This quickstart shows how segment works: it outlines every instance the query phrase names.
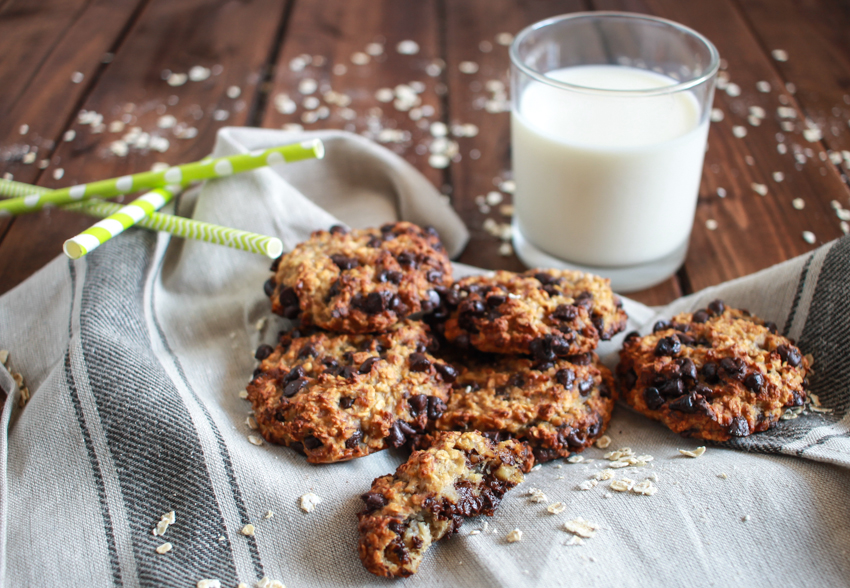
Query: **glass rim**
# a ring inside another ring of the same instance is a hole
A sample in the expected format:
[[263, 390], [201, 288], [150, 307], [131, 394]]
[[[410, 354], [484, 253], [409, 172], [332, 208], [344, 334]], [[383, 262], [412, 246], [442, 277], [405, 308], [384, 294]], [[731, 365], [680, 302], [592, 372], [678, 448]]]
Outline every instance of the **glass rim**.
[[[632, 96], [655, 96], [676, 93], [696, 87], [706, 82], [716, 75], [720, 65], [719, 53], [714, 44], [703, 35], [691, 28], [671, 20], [643, 14], [618, 11], [586, 11], [559, 15], [531, 24], [520, 31], [510, 46], [509, 52], [511, 63], [528, 76], [540, 82], [556, 88], [591, 94], [627, 97]], [[611, 17], [613, 16], [638, 21], [647, 21], [671, 27], [696, 39], [707, 48], [710, 58], [708, 67], [702, 75], [696, 78], [667, 86], [642, 90], [622, 90], [597, 88], [572, 84], [551, 78], [524, 63], [519, 55], [519, 46], [534, 32], [559, 22], [594, 17]]]

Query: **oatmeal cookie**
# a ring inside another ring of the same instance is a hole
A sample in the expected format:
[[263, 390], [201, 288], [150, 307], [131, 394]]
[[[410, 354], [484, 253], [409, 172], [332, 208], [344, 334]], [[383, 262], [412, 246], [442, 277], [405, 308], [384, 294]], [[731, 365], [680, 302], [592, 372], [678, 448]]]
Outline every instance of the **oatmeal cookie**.
[[331, 331], [352, 333], [381, 332], [408, 315], [432, 310], [440, 304], [439, 291], [451, 283], [452, 271], [450, 262], [435, 230], [421, 228], [409, 222], [399, 222], [372, 229], [350, 230], [337, 225], [328, 231], [315, 231], [308, 241], [300, 244], [273, 264], [274, 276], [265, 283], [264, 290], [271, 299], [273, 312], [291, 319], [300, 318], [303, 325], [315, 325]]
[[445, 409], [456, 371], [449, 365], [435, 359], [427, 350], [432, 340], [426, 325], [416, 322], [406, 321], [395, 325], [386, 333], [375, 335], [330, 334], [321, 331], [305, 337], [298, 331], [283, 336], [276, 349], [263, 345], [256, 351], [261, 363], [247, 389], [260, 432], [268, 442], [284, 444], [306, 454], [308, 461], [314, 463], [336, 462], [364, 456], [389, 447], [400, 447], [411, 436], [424, 431], [429, 420], [437, 419]]
[[717, 299], [705, 309], [677, 315], [670, 321], [658, 321], [652, 334], [642, 337], [635, 333], [628, 335], [621, 351], [617, 374], [623, 398], [637, 411], [662, 422], [675, 432], [684, 436], [716, 441], [726, 441], [733, 437], [742, 437], [765, 430], [774, 425], [788, 407], [804, 405], [806, 398], [805, 386], [809, 362], [791, 341], [776, 333], [775, 325], [753, 316], [747, 311], [728, 308]]
[[624, 329], [627, 317], [621, 306], [621, 301], [610, 289], [609, 280], [585, 273], [565, 270], [538, 269], [519, 274], [503, 271], [492, 274], [465, 278], [455, 283], [445, 296], [447, 318], [444, 329], [445, 338], [461, 347], [471, 346], [481, 351], [506, 354], [532, 354], [539, 362], [595, 350], [600, 339], [605, 340]]
[[492, 357], [469, 361], [460, 370], [447, 410], [431, 426], [441, 430], [479, 430], [495, 441], [507, 438], [517, 438], [531, 445], [537, 462], [543, 462], [581, 451], [593, 443], [607, 428], [615, 401], [613, 376], [592, 352], [558, 360], [540, 365], [522, 356], [502, 356], [496, 362]]
[[383, 476], [373, 481], [370, 491], [361, 496], [366, 508], [358, 514], [360, 537], [358, 547], [360, 558], [367, 570], [377, 575], [389, 577], [407, 577], [416, 572], [426, 551], [432, 543], [457, 532], [466, 517], [484, 514], [491, 516], [506, 492], [523, 481], [523, 472], [528, 472], [535, 461], [527, 445], [515, 440], [509, 440], [496, 444], [476, 432], [439, 432], [434, 434], [429, 449], [414, 452], [407, 462], [399, 466], [394, 475]]

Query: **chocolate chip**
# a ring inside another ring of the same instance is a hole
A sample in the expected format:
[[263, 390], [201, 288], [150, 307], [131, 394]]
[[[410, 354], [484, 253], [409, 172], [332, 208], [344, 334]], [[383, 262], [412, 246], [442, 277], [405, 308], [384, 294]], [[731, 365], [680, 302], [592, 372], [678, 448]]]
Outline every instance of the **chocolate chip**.
[[367, 510], [377, 510], [385, 506], [389, 501], [385, 496], [377, 492], [367, 492], [360, 496], [361, 500], [365, 503]]
[[446, 404], [441, 398], [434, 396], [430, 396], [428, 402], [428, 418], [431, 420], [436, 420], [440, 418], [443, 414], [447, 408]]
[[410, 370], [414, 372], [424, 372], [429, 370], [431, 366], [431, 363], [425, 355], [421, 353], [412, 353], [409, 357]]
[[585, 396], [589, 393], [592, 388], [594, 383], [593, 379], [588, 379], [581, 381], [578, 388], [581, 396]]
[[372, 248], [380, 248], [383, 242], [384, 241], [380, 238], [376, 236], [370, 236], [369, 240], [367, 242], [366, 246]]
[[323, 444], [319, 439], [312, 435], [307, 435], [303, 440], [303, 444], [305, 448], [310, 450], [315, 449], [323, 445]]
[[729, 434], [734, 437], [744, 437], [750, 435], [750, 428], [747, 419], [741, 416], [733, 418], [728, 430]]
[[511, 376], [507, 382], [507, 385], [514, 387], [521, 388], [525, 386], [525, 379], [523, 375], [519, 373], [516, 373]]
[[299, 306], [299, 300], [294, 288], [290, 287], [286, 287], [281, 290], [279, 296], [279, 300], [280, 304], [284, 307], [293, 306]]
[[355, 399], [352, 397], [346, 396], [340, 397], [339, 404], [340, 408], [345, 409], [350, 408], [353, 404]]
[[421, 302], [422, 309], [424, 312], [428, 312], [436, 308], [440, 305], [441, 301], [439, 294], [434, 290], [427, 290], [426, 295], [428, 297]]
[[658, 388], [659, 392], [664, 396], [668, 398], [677, 397], [684, 393], [684, 385], [681, 379], [675, 378], [663, 382]]
[[557, 450], [549, 448], [539, 447], [534, 447], [532, 450], [534, 456], [537, 463], [544, 463], [556, 459], [560, 456]]
[[380, 231], [385, 234], [388, 233], [392, 232], [395, 228], [396, 227], [395, 223], [386, 223], [380, 227]]
[[630, 389], [633, 388], [637, 380], [637, 376], [635, 371], [633, 368], [629, 368], [627, 372], [621, 375], [621, 378], [626, 389]]
[[318, 352], [315, 347], [313, 343], [309, 343], [304, 345], [297, 355], [298, 359], [303, 359], [307, 357], [318, 357]]
[[696, 367], [693, 361], [689, 358], [684, 358], [677, 361], [682, 378], [691, 382], [695, 382], [697, 380], [698, 376]]
[[274, 259], [270, 267], [270, 271], [275, 272], [277, 272], [280, 263], [282, 259], [282, 255]]
[[800, 351], [796, 347], [787, 345], [781, 345], [776, 348], [776, 352], [780, 355], [782, 361], [787, 363], [793, 367], [798, 367], [802, 361], [802, 357]]
[[330, 256], [334, 264], [342, 271], [350, 270], [359, 266], [357, 259], [339, 254], [334, 254]]
[[640, 335], [638, 331], [632, 331], [627, 334], [626, 335], [624, 339], [624, 344], [629, 343], [634, 340], [640, 339]]
[[592, 293], [588, 291], [583, 291], [576, 296], [574, 300], [577, 305], [582, 306], [586, 308], [591, 306], [594, 297]]
[[584, 354], [579, 354], [568, 357], [568, 361], [569, 361], [575, 365], [584, 366], [592, 364], [592, 358], [591, 353], [582, 353]]
[[306, 373], [305, 369], [301, 366], [295, 366], [283, 379], [283, 383], [288, 383], [294, 380], [305, 377]]
[[302, 455], [304, 455], [304, 447], [302, 443], [300, 442], [293, 442], [289, 444], [289, 447], [298, 453]]
[[412, 396], [412, 397], [408, 399], [408, 402], [410, 409], [411, 414], [415, 416], [416, 415], [427, 409], [428, 401], [429, 396], [422, 394]]
[[714, 395], [714, 390], [706, 385], [698, 384], [694, 387], [693, 392], [707, 398]]
[[693, 314], [692, 321], [699, 324], [704, 323], [710, 318], [708, 311], [704, 310], [699, 310]]
[[407, 266], [413, 268], [417, 267], [416, 260], [414, 255], [408, 252], [401, 252], [396, 258], [399, 264], [403, 266]]
[[659, 320], [654, 324], [653, 329], [653, 333], [660, 332], [658, 331], [666, 330], [670, 328], [670, 322], [665, 320]]
[[486, 302], [489, 307], [493, 308], [497, 307], [506, 302], [507, 299], [506, 296], [500, 295], [491, 295], [487, 297]]
[[692, 346], [696, 345], [696, 340], [690, 334], [682, 333], [678, 335], [680, 341], [683, 345]]
[[392, 426], [389, 434], [387, 438], [387, 443], [393, 447], [397, 448], [404, 444], [406, 440], [406, 438], [399, 426], [400, 421], [396, 421]]
[[725, 310], [725, 305], [723, 301], [719, 299], [717, 299], [708, 304], [708, 311], [712, 313], [715, 316], [721, 315]]
[[393, 293], [388, 291], [381, 291], [368, 294], [362, 304], [363, 310], [368, 314], [377, 314], [384, 311], [388, 308], [393, 297]]
[[673, 335], [662, 338], [659, 340], [654, 351], [656, 356], [675, 356], [681, 349], [681, 343], [677, 336]]
[[542, 372], [547, 371], [555, 365], [553, 361], [544, 361], [540, 362], [533, 363], [532, 369]]
[[745, 367], [744, 361], [739, 358], [727, 357], [720, 360], [720, 366], [726, 373], [729, 376], [736, 379], [740, 379], [744, 375]]
[[645, 403], [650, 410], [657, 410], [666, 402], [657, 389], [653, 387], [648, 387], [644, 389], [643, 395]]
[[768, 330], [768, 332], [772, 334], [776, 334], [777, 332], [778, 327], [777, 327], [776, 323], [775, 323], [771, 321], [767, 321], [764, 323], [764, 327]]
[[252, 379], [256, 379], [257, 377], [263, 373], [264, 373], [261, 367], [257, 367], [253, 372], [252, 377]]
[[452, 366], [448, 364], [440, 363], [435, 363], [434, 365], [437, 371], [442, 377], [443, 380], [448, 383], [453, 383], [456, 379], [458, 374], [456, 369]]
[[563, 304], [557, 306], [555, 310], [551, 316], [557, 320], [566, 321], [572, 321], [576, 319], [578, 315], [578, 308], [573, 305], [567, 305]]
[[256, 349], [255, 356], [256, 359], [261, 361], [265, 359], [270, 356], [274, 352], [273, 348], [269, 345], [263, 344]]
[[546, 285], [554, 283], [558, 281], [558, 279], [546, 273], [541, 272], [534, 274], [534, 278], [538, 280], [541, 284]]
[[573, 430], [566, 438], [568, 446], [576, 449], [583, 447], [585, 443], [586, 439], [585, 435], [579, 430]]
[[695, 398], [691, 395], [683, 395], [669, 403], [669, 408], [678, 412], [693, 413], [697, 412], [699, 408], [698, 404], [695, 402]]
[[753, 372], [746, 376], [744, 380], [744, 385], [751, 391], [755, 393], [760, 392], [765, 383], [763, 375], [759, 372]]
[[336, 224], [330, 227], [329, 231], [333, 235], [344, 235], [348, 234], [349, 230], [345, 226]]
[[417, 434], [417, 432], [411, 425], [404, 421], [398, 420], [400, 421], [396, 421], [400, 431], [407, 436], [412, 436]]
[[275, 288], [276, 284], [274, 278], [270, 278], [264, 283], [263, 288], [264, 292], [267, 297], [271, 297], [274, 293]]
[[554, 285], [548, 284], [541, 287], [541, 290], [545, 291], [551, 297], [555, 297], [560, 295], [559, 291]]
[[293, 396], [306, 386], [308, 382], [307, 378], [298, 378], [293, 380], [286, 384], [283, 391], [283, 395], [288, 398]]
[[357, 447], [362, 439], [362, 431], [358, 429], [345, 441], [345, 446], [349, 449], [353, 449]]
[[718, 365], [713, 362], [708, 362], [703, 365], [701, 372], [703, 376], [707, 383], [716, 384], [720, 380], [718, 372]]
[[370, 357], [363, 362], [359, 369], [359, 374], [367, 374], [371, 372], [373, 366], [376, 362], [380, 361], [380, 358], [374, 357]]
[[575, 373], [572, 369], [564, 368], [557, 371], [554, 376], [556, 381], [568, 390], [573, 387], [575, 379]]
[[345, 366], [340, 372], [340, 374], [344, 379], [348, 380], [352, 378], [359, 371], [353, 366]]
[[468, 333], [462, 333], [454, 340], [454, 344], [459, 348], [463, 350], [469, 349], [470, 345], [470, 339]]
[[539, 361], [552, 361], [559, 356], [566, 356], [570, 350], [570, 346], [564, 338], [550, 334], [540, 338], [532, 340], [529, 347], [532, 355]]

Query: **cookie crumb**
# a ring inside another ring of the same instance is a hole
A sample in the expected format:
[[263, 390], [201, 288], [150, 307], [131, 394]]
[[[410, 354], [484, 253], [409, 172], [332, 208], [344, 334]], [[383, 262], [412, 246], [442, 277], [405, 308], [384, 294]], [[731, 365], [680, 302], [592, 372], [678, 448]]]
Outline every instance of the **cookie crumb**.
[[265, 514], [263, 518], [267, 520], [273, 518], [274, 516], [274, 512], [270, 510], [268, 510]]
[[720, 472], [722, 473], [717, 474], [717, 477], [721, 479], [728, 479], [728, 475], [726, 473]]
[[750, 515], [746, 515], [741, 518], [742, 522], [746, 522], [750, 520]]
[[530, 471], [537, 471], [542, 468], [542, 465], [539, 463], [532, 467]]
[[241, 528], [241, 533], [246, 536], [254, 536], [255, 534], [255, 528], [253, 524], [247, 523], [249, 524], [244, 525], [242, 529]]
[[305, 494], [300, 497], [300, 508], [305, 512], [309, 513], [313, 512], [318, 504], [322, 502], [322, 499], [315, 494], [311, 492]]
[[546, 502], [547, 498], [543, 491], [538, 488], [532, 488], [528, 491], [527, 495], [530, 501], [535, 503]]
[[156, 536], [162, 536], [168, 529], [169, 525], [174, 524], [176, 520], [176, 516], [175, 511], [171, 511], [162, 515], [161, 514], [161, 519], [153, 530], [153, 534]]
[[167, 553], [172, 550], [173, 546], [169, 541], [158, 546], [155, 550], [158, 554], [163, 554]]
[[584, 491], [588, 491], [595, 487], [599, 482], [595, 479], [591, 479], [581, 482], [577, 487], [578, 489]]
[[518, 529], [514, 529], [514, 530], [507, 534], [506, 539], [508, 543], [512, 543], [521, 541], [523, 535], [522, 531]]
[[256, 322], [255, 327], [257, 331], [262, 331], [265, 327], [267, 323], [267, 317], [263, 317]]
[[564, 544], [569, 546], [582, 545], [584, 544], [584, 541], [578, 535], [574, 535]]
[[693, 458], [697, 458], [703, 455], [706, 450], [706, 446], [701, 446], [696, 449], [692, 451], [688, 450], [684, 450], [680, 449], [679, 451], [682, 455]]
[[566, 531], [578, 536], [585, 538], [591, 538], [595, 536], [596, 532], [600, 527], [599, 525], [585, 520], [581, 518], [577, 518], [575, 519], [564, 523], [563, 528]]
[[559, 501], [552, 504], [547, 507], [547, 511], [551, 514], [560, 514], [566, 510], [566, 505], [562, 502]]
[[481, 530], [475, 529], [473, 531], [472, 529], [469, 533], [470, 536], [477, 535], [481, 533]]

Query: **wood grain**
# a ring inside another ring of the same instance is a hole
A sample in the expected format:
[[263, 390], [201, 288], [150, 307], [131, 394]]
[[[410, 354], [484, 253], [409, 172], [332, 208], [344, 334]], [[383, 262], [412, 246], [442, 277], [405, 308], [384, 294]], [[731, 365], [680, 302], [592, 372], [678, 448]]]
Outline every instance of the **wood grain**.
[[[146, 7], [82, 106], [86, 110], [102, 114], [106, 129], [100, 132], [76, 119], [70, 126], [77, 134], [73, 141], [60, 143], [38, 184], [48, 187], [58, 187], [148, 170], [155, 162], [180, 163], [198, 160], [211, 151], [217, 129], [225, 125], [240, 125], [245, 123], [286, 6], [277, 0], [227, 1], [213, 7], [204, 0], [155, 0]], [[63, 241], [93, 224], [90, 218], [55, 209], [16, 218], [0, 246], [0, 293], [7, 291], [61, 252]], [[169, 148], [163, 153], [151, 148], [131, 148], [125, 157], [118, 156], [110, 149], [113, 142], [121, 139], [132, 127], [169, 141]], [[165, 72], [186, 73], [195, 65], [211, 69], [208, 79], [172, 87], [164, 80]], [[174, 115], [177, 124], [168, 128], [159, 128], [160, 117]], [[196, 136], [185, 139], [178, 138], [178, 129], [196, 128]], [[122, 131], [109, 132], [109, 124], [118, 121], [126, 122]], [[226, 94], [231, 85], [240, 88], [240, 96], [232, 99]], [[54, 179], [53, 172], [61, 167], [65, 172], [61, 180]]]
[[[429, 67], [440, 63], [437, 0], [325, 0], [321, 2], [297, 2], [293, 9], [280, 57], [277, 62], [272, 86], [262, 126], [276, 128], [289, 124], [302, 125], [306, 130], [336, 128], [364, 135], [402, 156], [420, 170], [439, 190], [445, 181], [444, 171], [428, 166], [428, 128], [432, 122], [444, 120], [444, 110], [440, 95], [443, 91], [442, 67], [429, 74]], [[392, 101], [380, 102], [376, 95], [380, 90], [385, 94], [398, 86], [422, 85], [418, 95], [420, 103], [406, 110], [398, 110]], [[396, 49], [402, 41], [413, 41], [419, 46], [415, 54], [402, 54]], [[325, 118], [317, 118], [324, 107], [328, 110]], [[289, 108], [283, 107], [287, 97], [292, 103]]]
[[[835, 167], [823, 162], [827, 151], [821, 142], [808, 142], [802, 135], [804, 117], [785, 88], [785, 82], [740, 12], [730, 0], [710, 2], [678, 2], [674, 0], [597, 0], [594, 5], [596, 9], [633, 11], [652, 14], [680, 22], [706, 35], [717, 47], [726, 65], [725, 73], [740, 89], [740, 95], [718, 89], [713, 105], [724, 112], [724, 119], [711, 127], [694, 229], [685, 269], [688, 280], [695, 290], [748, 274], [809, 251], [841, 234], [829, 203], [834, 196], [845, 191]], [[777, 109], [781, 105], [780, 98], [796, 109], [796, 124], [793, 132], [783, 131]], [[758, 127], [748, 123], [748, 116], [752, 105], [763, 108], [767, 116]], [[807, 148], [811, 151], [804, 164], [795, 162], [795, 149], [805, 154]], [[813, 232], [817, 241], [810, 245], [802, 237], [804, 230]], [[767, 81], [772, 89], [766, 93], [758, 92], [756, 83]], [[803, 198], [805, 208], [799, 211], [791, 205], [795, 198]], [[761, 196], [753, 189], [753, 184], [765, 185], [768, 194]], [[746, 136], [740, 139], [733, 134], [734, 126], [746, 129]], [[788, 152], [778, 152], [778, 132]], [[705, 226], [709, 220], [717, 222], [717, 230], [710, 230]], [[774, 181], [774, 171], [785, 175], [782, 181]]]

